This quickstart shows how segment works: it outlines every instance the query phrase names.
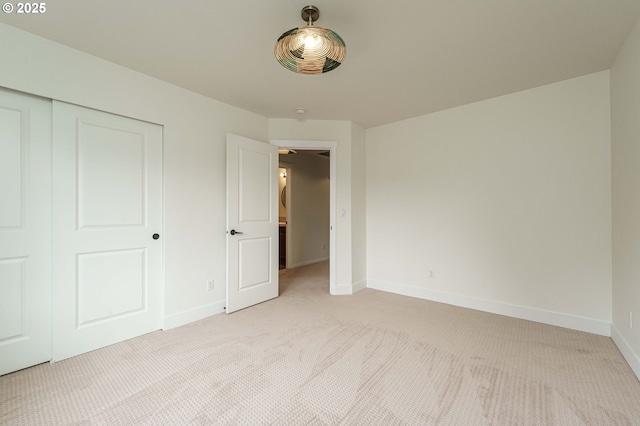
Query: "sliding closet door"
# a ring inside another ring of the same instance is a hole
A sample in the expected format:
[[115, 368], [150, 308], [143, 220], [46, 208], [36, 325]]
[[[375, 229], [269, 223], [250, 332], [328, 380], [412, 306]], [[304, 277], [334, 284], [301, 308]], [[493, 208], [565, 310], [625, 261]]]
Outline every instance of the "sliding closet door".
[[54, 101], [53, 106], [53, 239], [54, 257], [53, 280], [53, 360], [59, 360], [160, 329], [161, 321], [162, 216], [162, 128], [156, 125], [98, 111]]
[[51, 360], [51, 192], [51, 101], [45, 100], [0, 88], [0, 375]]

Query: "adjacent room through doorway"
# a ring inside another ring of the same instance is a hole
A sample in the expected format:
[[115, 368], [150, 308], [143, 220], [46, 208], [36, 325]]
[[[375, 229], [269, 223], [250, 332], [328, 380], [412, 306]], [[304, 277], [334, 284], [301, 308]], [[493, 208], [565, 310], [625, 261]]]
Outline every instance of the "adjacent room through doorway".
[[[331, 149], [303, 149], [286, 147], [279, 149], [278, 192], [277, 196], [279, 221], [279, 267], [281, 275], [287, 272], [303, 266], [324, 263], [329, 267], [331, 263], [332, 218], [331, 187]], [[329, 278], [331, 267], [322, 268]]]

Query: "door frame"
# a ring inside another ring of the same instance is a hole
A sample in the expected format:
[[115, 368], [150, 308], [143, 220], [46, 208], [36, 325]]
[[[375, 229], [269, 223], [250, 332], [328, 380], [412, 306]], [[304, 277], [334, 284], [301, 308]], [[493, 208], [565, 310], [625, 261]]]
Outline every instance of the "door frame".
[[[270, 140], [270, 144], [274, 145], [280, 148], [285, 148], [303, 150], [326, 150], [330, 151], [330, 207], [330, 239], [329, 243], [330, 247], [329, 253], [330, 273], [329, 271], [330, 294], [337, 294], [336, 268], [337, 264], [336, 259], [336, 243], [338, 230], [336, 226], [337, 190], [336, 172], [337, 158], [337, 141], [323, 141], [301, 140], [295, 140]], [[287, 265], [289, 262], [289, 257], [287, 252]], [[287, 251], [291, 245], [287, 243]], [[289, 232], [287, 232], [287, 239], [289, 239]], [[286, 202], [290, 205], [289, 198]], [[287, 208], [287, 216], [290, 212]], [[291, 192], [287, 191], [288, 195]]]

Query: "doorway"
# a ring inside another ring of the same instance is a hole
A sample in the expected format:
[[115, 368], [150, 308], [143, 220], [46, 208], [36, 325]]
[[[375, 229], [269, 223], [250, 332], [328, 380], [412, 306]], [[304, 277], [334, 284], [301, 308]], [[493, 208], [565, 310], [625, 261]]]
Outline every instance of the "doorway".
[[286, 269], [287, 267], [287, 225], [288, 221], [287, 208], [288, 202], [286, 197], [290, 197], [290, 192], [287, 187], [287, 175], [291, 173], [291, 164], [281, 162], [280, 160], [278, 171], [278, 211], [279, 233], [279, 270]]
[[[328, 253], [329, 273], [329, 288], [331, 294], [336, 294], [336, 239], [337, 235], [336, 222], [336, 155], [337, 143], [333, 141], [275, 140], [271, 140], [271, 144], [277, 146], [281, 149], [307, 153], [314, 156], [321, 152], [326, 153], [322, 160], [329, 162], [329, 192], [328, 221], [326, 225], [329, 229], [327, 242], [319, 241], [312, 236], [305, 235], [304, 238], [311, 239], [318, 244], [317, 248]], [[280, 162], [280, 166], [286, 169], [287, 181], [287, 187], [284, 198], [287, 206], [285, 227], [286, 233], [286, 262], [287, 268], [294, 268], [306, 264], [295, 261], [292, 257], [292, 249], [295, 249], [296, 243], [293, 239], [295, 233], [293, 229], [296, 219], [292, 212], [295, 208], [294, 203], [291, 199], [291, 194], [294, 190], [296, 179], [296, 166], [284, 160]], [[282, 193], [279, 190], [277, 195], [279, 204]], [[309, 263], [314, 263], [314, 259], [318, 258], [317, 253]]]

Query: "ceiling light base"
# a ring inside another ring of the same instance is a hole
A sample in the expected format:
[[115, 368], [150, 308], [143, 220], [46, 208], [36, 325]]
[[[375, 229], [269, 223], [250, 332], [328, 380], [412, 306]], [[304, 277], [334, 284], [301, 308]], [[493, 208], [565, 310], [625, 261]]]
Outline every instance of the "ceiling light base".
[[310, 23], [312, 23], [318, 20], [320, 15], [319, 10], [316, 6], [309, 5], [304, 7], [301, 12], [301, 16], [304, 21]]

